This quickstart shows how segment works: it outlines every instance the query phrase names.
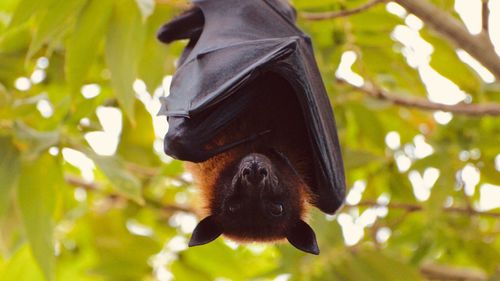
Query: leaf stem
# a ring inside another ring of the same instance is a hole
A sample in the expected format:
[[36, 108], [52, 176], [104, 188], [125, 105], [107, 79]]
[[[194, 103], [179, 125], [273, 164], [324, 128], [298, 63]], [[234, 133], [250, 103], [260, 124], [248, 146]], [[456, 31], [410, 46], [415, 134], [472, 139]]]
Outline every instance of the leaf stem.
[[[368, 201], [363, 201], [355, 205], [349, 205], [349, 207], [365, 206], [366, 207], [386, 207], [390, 209], [397, 209], [404, 210], [410, 212], [414, 212], [421, 211], [425, 208], [422, 205], [406, 203], [397, 203], [381, 204], [374, 201], [366, 200]], [[472, 216], [482, 216], [496, 218], [500, 218], [500, 213], [496, 212], [485, 212], [476, 210], [471, 208], [465, 207], [451, 206], [453, 207], [444, 207], [443, 211], [451, 213], [455, 213], [466, 214]]]
[[429, 111], [442, 111], [456, 114], [474, 116], [500, 116], [500, 104], [495, 103], [473, 104], [468, 104], [462, 103], [454, 105], [448, 105], [432, 102], [428, 100], [417, 98], [410, 98], [397, 96], [393, 94], [390, 94], [386, 91], [370, 83], [366, 83], [361, 86], [350, 85], [373, 98], [387, 101], [393, 104], [406, 107], [411, 107]]
[[387, 2], [389, 0], [372, 0], [356, 8], [337, 11], [319, 12], [301, 12], [299, 15], [301, 18], [312, 21], [326, 20], [350, 16], [367, 10], [381, 3]]

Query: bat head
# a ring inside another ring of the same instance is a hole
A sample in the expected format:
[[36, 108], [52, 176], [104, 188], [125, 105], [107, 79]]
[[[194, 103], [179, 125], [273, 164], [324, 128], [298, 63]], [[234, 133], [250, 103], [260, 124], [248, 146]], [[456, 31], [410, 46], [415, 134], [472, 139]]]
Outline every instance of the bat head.
[[205, 244], [212, 241], [222, 234], [236, 241], [272, 241], [286, 238], [292, 245], [303, 251], [317, 255], [319, 251], [314, 232], [309, 225], [302, 220], [307, 198], [306, 185], [288, 161], [274, 155], [267, 156], [262, 154], [251, 153], [222, 173], [210, 205], [210, 215], [201, 221], [194, 230], [189, 246], [195, 246]]

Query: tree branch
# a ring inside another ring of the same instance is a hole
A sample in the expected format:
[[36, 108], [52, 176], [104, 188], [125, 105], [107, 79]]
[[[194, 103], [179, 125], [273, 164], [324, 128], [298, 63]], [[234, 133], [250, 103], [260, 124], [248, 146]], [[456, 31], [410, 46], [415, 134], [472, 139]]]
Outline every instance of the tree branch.
[[417, 16], [431, 28], [453, 43], [457, 47], [463, 49], [478, 61], [491, 72], [493, 73], [497, 80], [500, 80], [500, 58], [495, 51], [491, 42], [485, 34], [481, 33], [475, 36], [470, 34], [464, 26], [456, 19], [447, 13], [441, 10], [427, 0], [394, 0], [399, 4], [405, 8], [409, 12]]
[[159, 169], [155, 168], [146, 167], [139, 165], [135, 163], [128, 162], [124, 164], [127, 170], [133, 173], [138, 174], [142, 176], [151, 178], [156, 176], [160, 173]]
[[65, 182], [70, 185], [80, 187], [87, 190], [96, 190], [99, 188], [97, 184], [93, 182], [88, 182], [78, 177], [71, 175], [65, 175], [64, 178]]
[[337, 18], [344, 17], [359, 13], [369, 9], [378, 4], [383, 3], [389, 0], [372, 0], [358, 7], [351, 9], [337, 11], [321, 12], [302, 12], [298, 15], [304, 19], [314, 21], [333, 19]]
[[[197, 212], [193, 209], [188, 207], [171, 204], [165, 204], [152, 200], [153, 199], [144, 198], [146, 204], [152, 207], [169, 213], [177, 211], [186, 212], [196, 214]], [[79, 187], [89, 191], [95, 191], [99, 190], [99, 185], [94, 182], [90, 183], [78, 177], [71, 175], [65, 175], [64, 179], [65, 179], [66, 183], [72, 186]], [[126, 200], [130, 200], [118, 193], [112, 193], [108, 195], [111, 198], [121, 198]]]
[[[137, 163], [126, 162], [125, 165], [126, 169], [131, 172], [146, 178], [151, 178], [160, 175], [161, 171], [157, 168], [147, 167], [136, 164]], [[193, 184], [192, 183], [186, 180], [181, 177], [169, 177], [173, 180], [175, 180], [185, 185]]]
[[[367, 200], [369, 201], [363, 201], [350, 207], [360, 206], [373, 207], [386, 207], [390, 209], [398, 209], [405, 210], [408, 212], [414, 212], [424, 210], [421, 205], [405, 203], [398, 203], [380, 204], [374, 201]], [[481, 212], [468, 207], [445, 207], [442, 211], [466, 214], [473, 216], [483, 216], [496, 218], [500, 218], [500, 213], [494, 212]], [[87, 190], [94, 191], [99, 190], [99, 185], [94, 182], [90, 183], [76, 176], [70, 175], [69, 174], [64, 177], [67, 184], [74, 186], [83, 188]], [[166, 205], [149, 199], [145, 199], [146, 203], [158, 209], [161, 209], [169, 212], [176, 211], [181, 211], [185, 212], [196, 213], [192, 208], [170, 204]], [[117, 193], [114, 193], [109, 196], [114, 198], [124, 197]]]
[[500, 104], [493, 103], [479, 104], [466, 104], [448, 105], [436, 103], [420, 98], [410, 98], [393, 95], [388, 93], [384, 90], [376, 87], [369, 83], [366, 83], [362, 86], [357, 86], [351, 85], [355, 88], [365, 93], [374, 98], [387, 101], [393, 104], [406, 107], [412, 107], [428, 111], [443, 111], [457, 114], [475, 116], [483, 116], [487, 115], [494, 116], [500, 116]]
[[484, 273], [479, 271], [468, 269], [462, 269], [445, 266], [438, 265], [434, 264], [425, 264], [421, 266], [420, 271], [427, 279], [432, 280], [438, 280], [461, 281], [486, 281], [488, 277]]
[[484, 33], [490, 40], [489, 35], [489, 21], [490, 11], [488, 6], [489, 0], [483, 0], [482, 3], [482, 33]]
[[[386, 207], [390, 209], [397, 209], [404, 210], [410, 212], [415, 212], [424, 210], [421, 205], [405, 203], [398, 203], [380, 204], [375, 201], [371, 201], [363, 201], [353, 206], [379, 207]], [[496, 212], [483, 212], [475, 210], [471, 208], [463, 207], [445, 207], [442, 211], [453, 213], [457, 213], [466, 214], [472, 216], [480, 216], [496, 218], [500, 218], [500, 213]]]

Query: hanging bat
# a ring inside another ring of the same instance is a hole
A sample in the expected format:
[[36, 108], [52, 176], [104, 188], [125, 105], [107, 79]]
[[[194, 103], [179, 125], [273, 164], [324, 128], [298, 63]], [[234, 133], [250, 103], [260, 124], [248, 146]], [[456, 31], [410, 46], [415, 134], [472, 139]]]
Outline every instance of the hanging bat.
[[194, 0], [192, 8], [161, 27], [158, 33], [159, 40], [165, 43], [185, 39], [189, 40], [178, 62], [178, 68], [173, 78], [169, 97], [163, 98], [160, 113], [167, 116], [169, 129], [164, 141], [165, 154], [190, 163], [186, 167], [192, 172], [205, 200], [207, 215], [195, 228], [188, 246], [194, 246], [209, 243], [221, 235], [240, 242], [258, 241], [265, 242], [287, 239], [293, 246], [308, 253], [320, 254], [313, 229], [305, 221], [308, 207], [312, 205], [329, 214], [333, 213], [342, 205], [345, 195], [345, 182], [343, 165], [333, 112], [314, 57], [310, 38], [295, 26], [296, 11], [283, 0]]

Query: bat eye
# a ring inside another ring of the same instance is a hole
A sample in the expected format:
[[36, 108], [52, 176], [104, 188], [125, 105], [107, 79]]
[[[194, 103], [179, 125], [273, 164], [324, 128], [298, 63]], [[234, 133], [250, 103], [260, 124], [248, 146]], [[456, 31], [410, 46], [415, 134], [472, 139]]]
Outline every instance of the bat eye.
[[269, 210], [271, 214], [272, 215], [278, 217], [276, 216], [281, 216], [283, 213], [284, 209], [282, 204], [271, 203], [269, 207]]

